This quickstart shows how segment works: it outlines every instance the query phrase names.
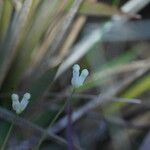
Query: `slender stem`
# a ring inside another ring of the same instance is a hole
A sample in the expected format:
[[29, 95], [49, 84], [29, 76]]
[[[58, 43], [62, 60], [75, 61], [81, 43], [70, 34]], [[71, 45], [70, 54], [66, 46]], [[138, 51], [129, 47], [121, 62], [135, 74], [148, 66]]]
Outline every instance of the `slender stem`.
[[[74, 93], [74, 89], [71, 93], [70, 97], [69, 97], [62, 107], [60, 109], [57, 114], [56, 114], [54, 118], [49, 125], [47, 129], [48, 129], [53, 125], [60, 115], [64, 110], [68, 102], [68, 99], [70, 99], [71, 98], [73, 93]], [[45, 138], [46, 138], [47, 134], [47, 130], [46, 129], [39, 141], [37, 145], [34, 149], [37, 150], [39, 150], [40, 146]]]
[[14, 124], [13, 121], [10, 126], [6, 136], [4, 140], [3, 144], [1, 148], [1, 150], [4, 150], [6, 146], [8, 140], [12, 129]]
[[[53, 125], [59, 116], [63, 111], [66, 105], [66, 103], [65, 103], [58, 112], [54, 118], [49, 125], [47, 129], [48, 129]], [[38, 143], [35, 149], [35, 150], [39, 150], [40, 146], [45, 138], [46, 138], [47, 132], [47, 130], [43, 133], [43, 134]]]

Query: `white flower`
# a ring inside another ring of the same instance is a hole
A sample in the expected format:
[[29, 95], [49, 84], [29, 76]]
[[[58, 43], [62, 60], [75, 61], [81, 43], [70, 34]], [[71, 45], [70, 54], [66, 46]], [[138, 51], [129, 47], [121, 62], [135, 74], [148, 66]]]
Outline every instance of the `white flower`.
[[71, 82], [71, 83], [74, 87], [78, 87], [82, 86], [89, 73], [90, 72], [86, 69], [84, 69], [81, 71], [81, 75], [79, 71], [80, 71], [80, 66], [77, 64], [76, 63], [73, 67], [73, 76]]
[[17, 94], [13, 94], [11, 95], [12, 103], [12, 107], [16, 112], [18, 114], [22, 113], [25, 109], [27, 106], [29, 102], [30, 97], [31, 97], [30, 93], [25, 93], [21, 101], [19, 103], [19, 96]]

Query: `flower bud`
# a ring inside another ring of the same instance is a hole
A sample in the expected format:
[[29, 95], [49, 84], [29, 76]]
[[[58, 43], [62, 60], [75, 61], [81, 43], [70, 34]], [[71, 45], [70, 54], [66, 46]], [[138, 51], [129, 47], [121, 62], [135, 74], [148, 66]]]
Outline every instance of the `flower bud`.
[[19, 109], [20, 105], [19, 100], [19, 96], [17, 94], [13, 94], [11, 95], [12, 101], [12, 108], [16, 111]]
[[83, 84], [89, 73], [90, 72], [86, 69], [84, 69], [84, 71], [83, 69], [79, 78], [80, 85], [84, 85]]
[[11, 98], [12, 100], [12, 107], [16, 112], [18, 114], [22, 113], [25, 109], [27, 106], [29, 102], [30, 97], [31, 97], [30, 93], [25, 93], [21, 101], [19, 103], [19, 96], [16, 94], [12, 94]]
[[16, 94], [12, 94], [11, 97], [13, 101], [15, 101], [19, 100], [19, 96]]
[[79, 70], [80, 72], [80, 66], [77, 64], [76, 63], [73, 67], [73, 76], [71, 82], [74, 87], [78, 87], [82, 86], [85, 80], [89, 73], [87, 69], [82, 70], [81, 75], [80, 74]]
[[24, 98], [28, 100], [31, 98], [31, 94], [29, 93], [25, 93], [23, 97]]

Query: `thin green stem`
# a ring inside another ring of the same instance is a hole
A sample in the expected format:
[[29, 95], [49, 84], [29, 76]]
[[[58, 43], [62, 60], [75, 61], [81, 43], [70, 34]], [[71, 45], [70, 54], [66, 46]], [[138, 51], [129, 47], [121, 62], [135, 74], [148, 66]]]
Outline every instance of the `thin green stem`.
[[2, 146], [1, 149], [2, 150], [4, 150], [6, 146], [8, 140], [12, 129], [14, 124], [13, 121], [10, 126], [4, 141]]
[[[55, 122], [59, 117], [60, 115], [64, 110], [68, 102], [71, 98], [75, 90], [76, 89], [73, 89], [70, 95], [64, 104], [60, 109], [57, 114], [56, 114], [54, 118], [49, 125], [47, 129], [49, 129]], [[46, 129], [39, 141], [36, 147], [35, 146], [35, 150], [39, 150], [40, 146], [45, 138], [46, 138], [47, 134], [47, 130]]]
[[[65, 103], [58, 112], [54, 118], [51, 122], [48, 127], [49, 128], [53, 125], [59, 116], [63, 111], [66, 105], [66, 101]], [[35, 149], [39, 150], [38, 149], [40, 148], [40, 146], [45, 138], [47, 134], [47, 129], [43, 134], [37, 145]]]

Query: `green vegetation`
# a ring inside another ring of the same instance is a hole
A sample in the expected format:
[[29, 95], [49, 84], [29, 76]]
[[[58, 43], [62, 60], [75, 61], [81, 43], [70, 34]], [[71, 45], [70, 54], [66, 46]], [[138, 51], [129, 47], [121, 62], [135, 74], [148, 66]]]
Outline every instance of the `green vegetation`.
[[[150, 107], [149, 101], [150, 81], [150, 62], [149, 43], [143, 40], [139, 41], [118, 41], [114, 42], [102, 41], [103, 37], [108, 31], [106, 27], [113, 20], [110, 18], [116, 15], [131, 17], [135, 15], [128, 13], [122, 13], [120, 7], [120, 0], [114, 0], [110, 3], [97, 2], [94, 0], [60, 0], [2, 0], [0, 3], [0, 149], [21, 148], [21, 146], [27, 146], [27, 149], [39, 149], [43, 150], [50, 149], [57, 150], [66, 149], [67, 141], [65, 130], [67, 125], [65, 118], [67, 116], [65, 110], [66, 102], [72, 90], [71, 82], [72, 72], [72, 66], [77, 63], [84, 69], [89, 69], [89, 75], [83, 86], [79, 87], [72, 96], [72, 106], [75, 124], [73, 124], [74, 130], [74, 146], [78, 149], [94, 150], [117, 149], [139, 149], [142, 145], [147, 136], [149, 127], [149, 112], [147, 111]], [[11, 95], [15, 93], [21, 96], [27, 92], [31, 94], [31, 98], [27, 107], [18, 117], [12, 109]], [[123, 24], [120, 31], [124, 29]], [[119, 144], [119, 140], [124, 144]], [[139, 100], [140, 104], [135, 100]], [[26, 141], [29, 144], [25, 145]]]

